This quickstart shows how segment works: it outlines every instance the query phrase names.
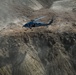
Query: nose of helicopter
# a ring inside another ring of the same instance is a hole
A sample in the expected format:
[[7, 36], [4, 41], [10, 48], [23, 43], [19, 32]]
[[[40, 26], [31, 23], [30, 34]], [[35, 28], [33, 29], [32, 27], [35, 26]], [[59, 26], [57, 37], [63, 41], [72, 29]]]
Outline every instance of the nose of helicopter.
[[27, 25], [28, 24], [24, 24], [23, 27], [26, 27]]
[[24, 25], [21, 27], [25, 27], [25, 25]]
[[26, 26], [24, 25], [23, 25], [22, 28]]
[[28, 27], [28, 24], [25, 24], [21, 27]]

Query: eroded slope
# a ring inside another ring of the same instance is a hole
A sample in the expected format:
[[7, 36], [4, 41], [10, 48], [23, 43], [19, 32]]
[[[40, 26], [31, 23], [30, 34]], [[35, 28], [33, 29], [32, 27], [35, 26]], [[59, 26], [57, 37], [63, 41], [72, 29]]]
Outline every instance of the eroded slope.
[[73, 32], [66, 32], [58, 33], [44, 29], [42, 30], [39, 28], [35, 29], [37, 30], [24, 31], [27, 29], [22, 29], [19, 31], [9, 32], [11, 33], [6, 32], [5, 34], [1, 34], [2, 36], [0, 38], [0, 61], [1, 59], [0, 64], [0, 75], [76, 75], [76, 63], [75, 65], [76, 58], [75, 56], [76, 52], [75, 54], [76, 40], [76, 34], [75, 32], [71, 33]]

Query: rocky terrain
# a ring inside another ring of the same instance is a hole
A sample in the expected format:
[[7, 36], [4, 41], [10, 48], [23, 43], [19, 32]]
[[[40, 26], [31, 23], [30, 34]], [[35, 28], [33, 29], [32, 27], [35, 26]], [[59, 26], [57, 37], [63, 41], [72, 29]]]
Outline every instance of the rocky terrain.
[[[0, 0], [0, 75], [76, 75], [76, 36], [76, 1], [74, 0]], [[36, 27], [31, 29], [27, 28], [22, 28], [22, 25], [34, 18], [40, 17], [41, 16], [46, 16], [46, 18], [44, 18], [40, 21], [47, 22], [53, 17], [51, 16], [54, 16], [54, 20], [52, 24], [50, 26], [40, 27]]]

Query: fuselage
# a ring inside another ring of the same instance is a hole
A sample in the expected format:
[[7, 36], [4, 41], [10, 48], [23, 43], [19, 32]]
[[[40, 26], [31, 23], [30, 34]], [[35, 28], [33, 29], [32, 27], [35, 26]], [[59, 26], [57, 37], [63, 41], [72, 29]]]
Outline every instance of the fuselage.
[[28, 27], [28, 28], [41, 26], [45, 26], [46, 24], [42, 22], [31, 22], [33, 21], [29, 22], [22, 26], [24, 27]]

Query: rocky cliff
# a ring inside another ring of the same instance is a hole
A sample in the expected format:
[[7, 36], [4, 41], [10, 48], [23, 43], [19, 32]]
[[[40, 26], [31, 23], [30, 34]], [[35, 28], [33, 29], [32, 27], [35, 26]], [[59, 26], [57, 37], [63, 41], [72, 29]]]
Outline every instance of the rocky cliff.
[[7, 30], [7, 32], [5, 32], [1, 33], [0, 40], [0, 75], [76, 75], [76, 55], [75, 51], [76, 49], [76, 34], [72, 29], [72, 32], [70, 31], [60, 33], [58, 32], [50, 31], [44, 28], [43, 29], [42, 31], [40, 28], [35, 29], [37, 30], [34, 29], [29, 31], [29, 30], [22, 29], [18, 31], [13, 31]]
[[[76, 36], [76, 1], [74, 0], [0, 0], [0, 75], [76, 75]], [[54, 20], [52, 24], [50, 26], [46, 27], [36, 27], [31, 29], [27, 28], [22, 28], [22, 25], [34, 18], [40, 17], [41, 16], [46, 16], [42, 21], [47, 22], [52, 18], [50, 17], [54, 16]]]

